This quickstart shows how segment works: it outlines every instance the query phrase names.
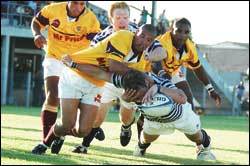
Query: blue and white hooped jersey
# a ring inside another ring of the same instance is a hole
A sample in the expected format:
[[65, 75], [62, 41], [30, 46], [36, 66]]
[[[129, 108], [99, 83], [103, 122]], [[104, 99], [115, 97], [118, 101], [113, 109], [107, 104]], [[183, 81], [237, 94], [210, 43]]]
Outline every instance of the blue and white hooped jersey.
[[[99, 42], [103, 40], [115, 32], [113, 26], [111, 25], [107, 27], [103, 30], [97, 34], [96, 35], [92, 40], [91, 42], [91, 46], [93, 46], [97, 44]], [[134, 33], [135, 33], [138, 28], [139, 27], [137, 27], [133, 25], [129, 24], [128, 29], [130, 31]]]
[[[182, 105], [174, 102], [171, 97], [164, 95], [166, 94], [157, 93], [153, 98], [152, 103], [148, 103], [140, 105], [138, 105], [138, 108], [141, 113], [149, 120], [152, 121], [156, 121], [161, 123], [165, 123], [174, 121], [180, 118], [182, 115], [183, 110], [182, 109]], [[152, 73], [148, 73], [149, 76], [154, 80], [156, 84], [163, 86], [163, 87], [172, 88], [176, 89], [176, 87], [170, 80], [161, 78], [156, 75]]]

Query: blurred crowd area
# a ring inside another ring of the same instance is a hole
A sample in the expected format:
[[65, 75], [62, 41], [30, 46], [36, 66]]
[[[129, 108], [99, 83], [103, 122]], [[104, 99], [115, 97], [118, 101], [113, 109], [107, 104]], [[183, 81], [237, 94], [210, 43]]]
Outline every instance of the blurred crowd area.
[[[16, 26], [26, 28], [30, 28], [31, 22], [33, 17], [45, 6], [54, 2], [55, 1], [1, 1], [1, 25], [5, 25]], [[94, 10], [90, 8], [96, 15], [101, 24], [102, 29], [103, 28], [109, 25], [108, 20], [103, 11], [94, 11]]]

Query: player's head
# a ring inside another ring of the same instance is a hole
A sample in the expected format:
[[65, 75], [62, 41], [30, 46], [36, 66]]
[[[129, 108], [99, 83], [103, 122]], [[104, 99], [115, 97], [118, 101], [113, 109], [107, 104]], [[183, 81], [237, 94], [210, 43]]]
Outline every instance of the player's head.
[[141, 26], [140, 27], [135, 34], [132, 45], [133, 51], [136, 51], [138, 53], [142, 53], [146, 48], [150, 46], [150, 45], [153, 41], [155, 38], [157, 34], [157, 30], [156, 29], [153, 25], [149, 24], [145, 24]]
[[70, 16], [75, 17], [79, 16], [83, 11], [85, 8], [85, 1], [68, 1], [68, 8], [70, 15]]
[[191, 25], [190, 21], [185, 18], [180, 18], [173, 20], [171, 24], [171, 34], [173, 42], [175, 46], [180, 47], [184, 45], [186, 41], [189, 37], [191, 32]]
[[136, 90], [136, 95], [135, 93], [136, 99], [135, 97], [133, 102], [135, 102], [140, 103], [145, 95], [150, 86], [150, 83], [147, 81], [146, 76], [145, 74], [139, 71], [135, 70], [129, 70], [123, 77], [123, 87], [126, 91], [127, 90], [131, 89]]
[[130, 9], [128, 5], [124, 2], [114, 2], [111, 6], [109, 12], [109, 18], [110, 22], [113, 26], [116, 32], [117, 31], [123, 29], [128, 29], [130, 13]]

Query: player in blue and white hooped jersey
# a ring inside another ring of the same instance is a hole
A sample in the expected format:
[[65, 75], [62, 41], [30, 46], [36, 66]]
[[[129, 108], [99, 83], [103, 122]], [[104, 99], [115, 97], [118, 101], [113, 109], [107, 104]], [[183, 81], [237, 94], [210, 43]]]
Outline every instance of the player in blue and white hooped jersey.
[[123, 76], [123, 88], [126, 90], [122, 97], [124, 101], [136, 103], [139, 110], [144, 116], [144, 121], [143, 130], [140, 138], [134, 152], [134, 155], [139, 156], [143, 156], [145, 153], [147, 148], [150, 146], [151, 142], [155, 141], [160, 135], [173, 133], [176, 129], [184, 133], [189, 140], [196, 143], [197, 147], [197, 159], [202, 160], [216, 160], [215, 156], [211, 153], [210, 148], [210, 138], [205, 130], [201, 129], [201, 125], [200, 121], [199, 116], [195, 114], [192, 110], [191, 104], [187, 103], [187, 98], [183, 91], [177, 88], [172, 84], [170, 80], [160, 78], [154, 74], [150, 73], [149, 76], [153, 79], [155, 84], [153, 85], [145, 80], [145, 75], [140, 72], [132, 71]]

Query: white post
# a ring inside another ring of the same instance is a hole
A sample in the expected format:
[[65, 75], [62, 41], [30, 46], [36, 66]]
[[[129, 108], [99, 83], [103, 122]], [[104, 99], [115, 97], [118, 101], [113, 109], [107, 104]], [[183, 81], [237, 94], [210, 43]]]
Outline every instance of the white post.
[[27, 75], [27, 80], [26, 87], [27, 85], [26, 94], [26, 107], [30, 107], [30, 102], [31, 88], [31, 72], [28, 72]]
[[3, 39], [2, 46], [1, 63], [1, 105], [3, 105], [7, 104], [7, 92], [8, 76], [9, 60], [9, 52], [10, 40], [10, 36], [4, 36]]

